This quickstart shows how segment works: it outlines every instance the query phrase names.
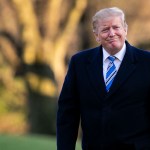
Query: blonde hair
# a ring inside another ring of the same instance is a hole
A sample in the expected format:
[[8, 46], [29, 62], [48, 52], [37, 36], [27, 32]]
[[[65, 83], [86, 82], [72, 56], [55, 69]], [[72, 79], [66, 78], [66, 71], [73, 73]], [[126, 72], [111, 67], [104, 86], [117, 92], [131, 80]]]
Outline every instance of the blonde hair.
[[97, 13], [93, 16], [92, 20], [93, 30], [94, 33], [98, 33], [99, 21], [103, 19], [104, 18], [112, 16], [119, 16], [121, 18], [122, 22], [122, 25], [125, 26], [123, 27], [127, 29], [128, 26], [125, 20], [125, 16], [124, 12], [120, 9], [116, 7], [111, 7], [113, 8], [106, 8], [99, 10], [101, 11], [95, 12]]

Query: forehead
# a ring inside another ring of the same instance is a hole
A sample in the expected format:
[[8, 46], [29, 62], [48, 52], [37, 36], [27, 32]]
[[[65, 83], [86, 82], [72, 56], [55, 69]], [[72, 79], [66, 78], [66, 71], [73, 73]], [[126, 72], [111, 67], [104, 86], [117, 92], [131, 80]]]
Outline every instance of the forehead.
[[111, 17], [106, 17], [101, 19], [100, 21], [99, 19], [99, 23], [100, 27], [106, 26], [117, 25], [121, 25], [122, 23], [121, 17], [119, 16], [109, 16]]

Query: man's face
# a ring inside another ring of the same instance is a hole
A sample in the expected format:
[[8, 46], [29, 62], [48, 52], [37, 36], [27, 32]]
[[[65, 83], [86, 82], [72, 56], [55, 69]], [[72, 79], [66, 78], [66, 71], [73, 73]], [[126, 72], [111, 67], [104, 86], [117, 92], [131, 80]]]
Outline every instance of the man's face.
[[105, 18], [103, 20], [99, 21], [99, 25], [98, 32], [99, 33], [95, 34], [96, 40], [100, 42], [105, 49], [111, 54], [114, 54], [120, 51], [123, 46], [124, 43], [126, 38], [127, 33], [127, 29], [124, 26], [124, 24], [119, 16], [113, 16]]

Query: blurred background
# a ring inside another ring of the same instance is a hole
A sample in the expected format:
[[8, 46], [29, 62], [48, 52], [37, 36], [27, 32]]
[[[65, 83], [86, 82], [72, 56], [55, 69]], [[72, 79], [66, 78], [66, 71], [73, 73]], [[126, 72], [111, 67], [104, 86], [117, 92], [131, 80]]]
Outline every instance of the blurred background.
[[[95, 12], [102, 8], [118, 6], [125, 11], [128, 28], [128, 33], [127, 40], [133, 45], [148, 50], [150, 49], [150, 0], [131, 0], [129, 1], [123, 0], [44, 0], [0, 0], [0, 150], [15, 150], [19, 149], [24, 150], [28, 149], [29, 150], [56, 150], [56, 121], [57, 101], [67, 69], [68, 63], [71, 56], [81, 50], [97, 46], [92, 32], [91, 19]], [[76, 148], [80, 150], [80, 138]]]

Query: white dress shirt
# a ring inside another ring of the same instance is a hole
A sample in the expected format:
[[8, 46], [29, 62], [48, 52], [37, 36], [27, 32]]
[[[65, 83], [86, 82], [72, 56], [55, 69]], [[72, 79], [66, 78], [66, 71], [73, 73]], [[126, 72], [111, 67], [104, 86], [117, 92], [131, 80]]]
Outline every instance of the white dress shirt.
[[[125, 54], [126, 50], [126, 44], [124, 43], [123, 47], [119, 52], [112, 56], [115, 56], [116, 58], [114, 62], [115, 66], [116, 66], [116, 70], [118, 71], [120, 66]], [[106, 75], [107, 69], [109, 62], [110, 62], [108, 58], [110, 55], [104, 48], [102, 48], [103, 52], [103, 73], [104, 81], [106, 81]]]

